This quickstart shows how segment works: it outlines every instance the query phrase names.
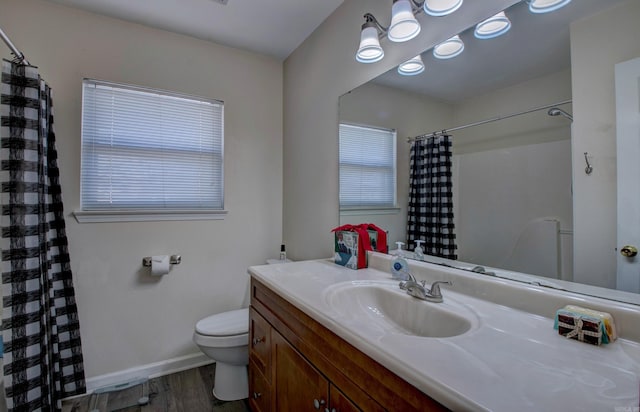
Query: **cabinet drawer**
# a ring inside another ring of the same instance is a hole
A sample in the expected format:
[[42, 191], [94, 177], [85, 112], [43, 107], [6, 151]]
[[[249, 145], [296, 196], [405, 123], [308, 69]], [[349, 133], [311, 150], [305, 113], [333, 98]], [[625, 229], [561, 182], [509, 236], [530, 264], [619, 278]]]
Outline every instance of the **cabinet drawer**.
[[272, 390], [270, 385], [262, 374], [256, 367], [255, 363], [251, 360], [249, 368], [249, 401], [252, 412], [271, 412], [271, 396]]
[[259, 372], [262, 373], [269, 383], [271, 382], [271, 325], [260, 315], [252, 308], [250, 308], [250, 342], [250, 358]]

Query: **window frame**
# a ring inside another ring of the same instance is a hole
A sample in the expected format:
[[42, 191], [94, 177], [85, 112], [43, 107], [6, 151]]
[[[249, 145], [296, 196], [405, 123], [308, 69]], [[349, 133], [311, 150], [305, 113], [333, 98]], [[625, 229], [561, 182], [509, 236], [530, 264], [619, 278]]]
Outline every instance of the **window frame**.
[[[91, 78], [83, 78], [82, 85], [81, 114], [81, 157], [85, 147], [84, 124], [85, 96], [85, 84], [99, 85], [148, 93], [193, 101], [209, 103], [220, 106], [221, 123], [220, 128], [220, 170], [219, 179], [221, 202], [221, 208], [172, 208], [144, 207], [128, 208], [124, 207], [104, 208], [84, 208], [82, 203], [83, 193], [82, 170], [80, 176], [80, 208], [74, 210], [73, 215], [79, 223], [116, 222], [147, 221], [192, 220], [220, 220], [225, 218], [228, 211], [224, 209], [225, 201], [224, 195], [225, 191], [224, 164], [225, 160], [224, 149], [224, 132], [225, 126], [224, 122], [225, 106], [223, 101], [206, 97], [129, 84], [99, 80]], [[82, 169], [83, 164], [82, 156], [80, 161]]]
[[340, 153], [341, 135], [340, 130], [343, 125], [353, 127], [383, 131], [392, 133], [393, 161], [393, 204], [379, 205], [368, 204], [356, 205], [343, 205], [339, 199], [339, 210], [342, 215], [368, 215], [391, 214], [397, 213], [400, 209], [398, 205], [398, 183], [397, 179], [398, 175], [397, 140], [397, 129], [381, 127], [358, 123], [340, 121], [338, 125], [338, 143], [339, 147], [338, 153], [339, 179], [339, 195], [341, 191], [340, 176], [342, 172], [342, 165]]

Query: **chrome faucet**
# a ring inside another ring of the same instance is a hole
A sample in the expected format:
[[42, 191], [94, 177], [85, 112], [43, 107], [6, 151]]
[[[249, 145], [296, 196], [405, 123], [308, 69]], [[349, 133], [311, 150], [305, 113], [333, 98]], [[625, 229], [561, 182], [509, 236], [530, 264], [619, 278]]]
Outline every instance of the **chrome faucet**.
[[443, 302], [443, 297], [440, 288], [440, 284], [454, 285], [451, 281], [436, 281], [431, 284], [431, 288], [427, 288], [425, 285], [426, 281], [417, 282], [413, 276], [409, 274], [411, 280], [400, 282], [399, 287], [404, 290], [411, 296], [426, 301], [438, 303]]

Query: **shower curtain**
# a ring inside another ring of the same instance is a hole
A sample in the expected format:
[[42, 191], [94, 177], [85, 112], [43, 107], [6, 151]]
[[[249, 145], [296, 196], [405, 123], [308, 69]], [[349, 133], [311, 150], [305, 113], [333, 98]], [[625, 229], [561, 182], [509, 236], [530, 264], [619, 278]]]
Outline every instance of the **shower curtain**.
[[4, 345], [4, 378], [7, 406], [10, 411], [58, 410], [62, 398], [86, 392], [78, 318], [68, 252], [54, 133], [51, 94], [50, 89], [40, 77], [37, 68], [3, 60], [0, 99], [0, 174], [2, 209], [2, 236], [0, 242], [2, 253], [2, 293], [3, 297], [2, 334]]
[[410, 153], [410, 180], [408, 214], [408, 225], [407, 236], [408, 244], [412, 250], [416, 240], [424, 240], [423, 248], [425, 254], [452, 259], [457, 259], [454, 229], [452, 193], [452, 143], [449, 135], [444, 134], [414, 141]]

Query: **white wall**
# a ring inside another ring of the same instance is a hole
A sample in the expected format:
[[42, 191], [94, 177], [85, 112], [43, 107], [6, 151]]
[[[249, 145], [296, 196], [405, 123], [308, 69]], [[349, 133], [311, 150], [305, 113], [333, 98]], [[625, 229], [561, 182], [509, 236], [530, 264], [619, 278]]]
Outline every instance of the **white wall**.
[[[573, 105], [574, 122], [573, 127], [573, 136], [574, 244], [574, 278], [577, 282], [615, 288], [616, 248], [616, 147], [614, 65], [640, 56], [640, 1], [631, 0], [623, 4], [592, 17], [574, 23], [571, 27], [571, 42]], [[584, 152], [589, 152], [594, 170], [588, 177], [584, 172]]]
[[[553, 245], [558, 234], [549, 233], [549, 237], [541, 238], [529, 245], [529, 251], [517, 250], [518, 240], [525, 240], [526, 230], [535, 221], [546, 219], [559, 220], [561, 229], [570, 230], [572, 221], [571, 176], [571, 144], [569, 138], [561, 140], [455, 155], [456, 197], [456, 230], [459, 248], [458, 258], [463, 261], [499, 268], [517, 270], [538, 275], [571, 280], [570, 253], [570, 241], [563, 250], [566, 256], [561, 267], [561, 248], [552, 247], [553, 257], [547, 254], [546, 244]], [[529, 263], [513, 260], [513, 256], [518, 256], [521, 252], [531, 257], [539, 255], [540, 259], [529, 259]], [[551, 265], [538, 264], [545, 259], [556, 262]], [[560, 269], [564, 270], [564, 275], [560, 275]]]
[[[454, 176], [454, 200], [459, 260], [508, 269], [508, 259], [518, 238], [530, 221], [539, 218], [553, 217], [558, 219], [563, 233], [561, 237], [561, 279], [572, 280], [572, 241], [571, 152], [571, 123], [567, 118], [547, 116], [547, 109], [454, 132], [454, 158], [456, 169]], [[507, 115], [571, 99], [571, 70], [563, 71], [524, 82], [464, 101], [454, 106], [454, 126]], [[571, 114], [571, 104], [559, 106]], [[535, 273], [549, 277], [549, 273]]]
[[404, 61], [482, 20], [514, 4], [517, 0], [489, 0], [465, 3], [466, 14], [455, 14], [442, 18], [419, 16], [425, 27], [416, 39], [403, 44], [392, 44], [387, 40], [382, 41], [386, 57], [380, 62], [368, 65], [358, 63], [354, 60], [364, 13], [370, 12], [388, 25], [390, 5], [389, 0], [347, 0], [284, 61], [284, 238], [289, 248], [289, 255], [296, 260], [331, 256], [333, 245], [330, 230], [339, 223], [338, 145], [337, 141], [338, 97]]
[[388, 241], [390, 249], [395, 249], [395, 241], [406, 242], [406, 234], [409, 182], [409, 153], [410, 145], [407, 141], [407, 137], [412, 137], [423, 133], [428, 130], [445, 127], [450, 124], [453, 110], [450, 105], [433, 100], [421, 95], [371, 83], [367, 83], [340, 97], [340, 106], [339, 117], [341, 121], [397, 130], [397, 205], [400, 211], [383, 214], [359, 213], [355, 215], [343, 212], [340, 215], [340, 224], [370, 222], [375, 224], [389, 232]]
[[[533, 79], [460, 102], [454, 106], [454, 126], [473, 123], [486, 119], [496, 118], [571, 99], [572, 95], [570, 68], [550, 75]], [[565, 117], [552, 117], [547, 115], [547, 109], [531, 113], [461, 130], [455, 132], [455, 142], [454, 149], [457, 154], [471, 152], [567, 139], [570, 139], [571, 124]], [[571, 104], [558, 106], [571, 114]]]
[[[200, 318], [247, 304], [248, 276], [245, 268], [278, 254], [282, 231], [282, 63], [275, 59], [84, 12], [37, 0], [0, 0], [0, 25], [31, 62], [40, 67], [42, 75], [53, 88], [57, 142], [72, 264], [80, 321], [87, 378], [199, 352], [191, 340], [195, 322]], [[113, 223], [78, 224], [70, 214], [79, 204], [81, 85], [83, 77], [128, 83], [220, 99], [225, 102], [225, 208], [230, 212], [224, 221]], [[140, 263], [144, 256], [181, 253], [183, 262], [158, 281], [147, 276]], [[4, 45], [0, 49], [3, 57], [11, 57]]]

